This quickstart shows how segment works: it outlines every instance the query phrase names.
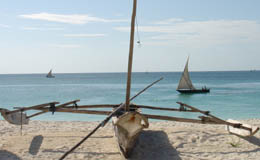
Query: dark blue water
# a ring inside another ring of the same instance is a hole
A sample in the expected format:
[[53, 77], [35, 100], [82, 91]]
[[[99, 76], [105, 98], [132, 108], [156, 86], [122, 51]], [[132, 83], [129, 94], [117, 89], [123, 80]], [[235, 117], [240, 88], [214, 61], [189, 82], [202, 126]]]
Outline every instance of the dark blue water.
[[[180, 101], [195, 106], [203, 110], [209, 110], [213, 114], [225, 119], [230, 118], [237, 119], [260, 118], [260, 71], [237, 71], [235, 72], [191, 72], [191, 78], [195, 87], [200, 88], [205, 85], [211, 89], [210, 94], [199, 94], [187, 95], [179, 94], [176, 89], [182, 72], [133, 73], [132, 80], [132, 88], [131, 93], [132, 97], [136, 93], [141, 90], [149, 84], [163, 76], [165, 78], [141, 95], [136, 98], [133, 103], [138, 104], [165, 107], [179, 107], [175, 102]], [[11, 109], [14, 107], [23, 107], [55, 101], [62, 103], [76, 99], [82, 100], [77, 104], [118, 104], [125, 101], [126, 73], [82, 73], [80, 74], [55, 74], [56, 78], [46, 78], [44, 74], [24, 74], [0, 75], [0, 107]], [[65, 113], [55, 113], [54, 116], [49, 113], [33, 118], [39, 120], [85, 120], [90, 121], [101, 120], [104, 116], [71, 114]], [[178, 113], [159, 111], [143, 110], [144, 113], [178, 116], [189, 118], [195, 118], [198, 114], [186, 113]], [[34, 112], [28, 112], [29, 114]]]

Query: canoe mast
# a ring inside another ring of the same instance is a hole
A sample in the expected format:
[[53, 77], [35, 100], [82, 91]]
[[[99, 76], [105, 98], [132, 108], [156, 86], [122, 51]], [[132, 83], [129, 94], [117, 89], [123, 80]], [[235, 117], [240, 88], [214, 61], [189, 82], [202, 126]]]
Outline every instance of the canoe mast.
[[129, 111], [129, 101], [130, 97], [131, 83], [132, 67], [133, 54], [134, 44], [134, 39], [135, 25], [136, 9], [137, 4], [137, 0], [133, 0], [133, 9], [131, 23], [131, 27], [130, 40], [129, 53], [128, 64], [127, 81], [126, 98], [125, 105], [126, 103], [125, 108], [126, 109], [124, 110]]

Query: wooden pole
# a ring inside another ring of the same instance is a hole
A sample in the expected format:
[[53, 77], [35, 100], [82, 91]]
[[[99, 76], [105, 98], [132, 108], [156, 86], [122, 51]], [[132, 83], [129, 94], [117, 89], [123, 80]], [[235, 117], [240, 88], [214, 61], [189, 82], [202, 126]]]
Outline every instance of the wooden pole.
[[189, 105], [185, 104], [181, 102], [176, 102], [179, 104], [187, 107], [198, 112], [199, 112], [212, 118], [212, 120], [218, 123], [220, 123], [232, 126], [236, 128], [241, 128], [247, 130], [252, 131], [252, 129], [247, 127], [242, 126], [242, 124], [238, 123], [231, 123], [221, 119], [212, 115], [211, 115], [209, 111], [202, 111], [196, 108]]
[[183, 118], [168, 116], [155, 115], [145, 114], [141, 114], [144, 116], [151, 119], [165, 120], [172, 121], [184, 122], [193, 123], [203, 123], [201, 124], [208, 123], [215, 124], [219, 124], [221, 123], [213, 122], [204, 122], [200, 120], [194, 119]]
[[[56, 106], [56, 108], [60, 108], [66, 106], [67, 105], [71, 105], [69, 104], [75, 103], [81, 100], [75, 100], [73, 101], [72, 101], [62, 104], [58, 106]], [[27, 118], [32, 118], [32, 117], [40, 115], [49, 111], [50, 110], [44, 110], [44, 111], [33, 114], [34, 115], [27, 116]], [[38, 109], [40, 108], [35, 108]]]
[[[110, 111], [106, 111], [90, 110], [78, 110], [67, 108], [69, 109], [65, 108], [57, 108], [55, 112], [58, 112], [71, 113], [87, 114], [102, 115], [108, 115], [112, 112]], [[50, 110], [43, 108], [45, 109], [35, 109], [37, 110], [41, 110], [43, 112], [47, 112]]]
[[58, 102], [50, 102], [48, 103], [42, 104], [29, 107], [22, 107], [16, 110], [10, 111], [5, 114], [9, 114], [14, 113], [21, 111], [22, 109], [23, 111], [35, 109], [44, 107], [50, 105], [51, 103], [58, 104], [60, 103]]
[[129, 100], [130, 101], [131, 101], [142, 93], [149, 88], [163, 79], [163, 77], [161, 77], [161, 78], [155, 81], [143, 89], [144, 90], [139, 91], [139, 93], [138, 93]]
[[[84, 108], [88, 109], [95, 108], [110, 108], [117, 107], [121, 104], [98, 104], [96, 105], [78, 105], [77, 108]], [[75, 106], [66, 106], [66, 108], [75, 108]]]
[[78, 147], [85, 141], [93, 134], [102, 126], [103, 126], [110, 120], [112, 116], [125, 106], [125, 104], [121, 104], [118, 108], [111, 113], [110, 114], [109, 116], [100, 123], [98, 123], [100, 124], [96, 127], [85, 137], [77, 144], [64, 154], [62, 156], [59, 160], [62, 160], [67, 157], [67, 155], [74, 151], [77, 147]]
[[[173, 121], [182, 122], [194, 123], [209, 124], [222, 124], [224, 123], [217, 122], [211, 119], [207, 119], [210, 117], [202, 117], [204, 118], [208, 118], [204, 120], [194, 119], [183, 118], [170, 116], [155, 115], [147, 114], [141, 114], [148, 118], [152, 119], [163, 120]], [[82, 114], [86, 114], [103, 115], [109, 115], [113, 112], [109, 111], [105, 111], [91, 110], [78, 110], [62, 108], [59, 108], [55, 111], [58, 112], [73, 113]], [[47, 109], [36, 109], [39, 110], [47, 111]]]
[[135, 25], [136, 9], [137, 4], [137, 0], [133, 0], [133, 9], [132, 13], [131, 26], [130, 41], [129, 52], [128, 65], [127, 80], [126, 97], [125, 106], [125, 110], [128, 111], [129, 109], [129, 102], [131, 86], [131, 82], [132, 66], [133, 55], [134, 41], [134, 37]]
[[190, 110], [183, 110], [175, 108], [169, 108], [161, 107], [157, 107], [142, 105], [130, 105], [130, 108], [133, 108], [131, 107], [136, 108], [142, 108], [146, 109], [159, 110], [170, 111], [185, 112], [196, 112], [198, 111]]
[[21, 115], [20, 113], [21, 119], [19, 120], [21, 120], [20, 133], [21, 137], [22, 135], [22, 128], [23, 130], [22, 126], [23, 122], [22, 124], [23, 116], [22, 118], [23, 113], [21, 109]]

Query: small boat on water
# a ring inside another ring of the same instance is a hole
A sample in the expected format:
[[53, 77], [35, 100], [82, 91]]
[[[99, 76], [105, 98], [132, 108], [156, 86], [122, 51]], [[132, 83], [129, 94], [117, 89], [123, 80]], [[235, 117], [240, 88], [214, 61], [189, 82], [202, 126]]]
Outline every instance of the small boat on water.
[[55, 77], [52, 73], [52, 68], [46, 76], [48, 78], [55, 78]]
[[200, 88], [202, 89], [196, 89], [193, 85], [189, 75], [188, 67], [189, 57], [188, 57], [184, 70], [182, 74], [182, 77], [180, 79], [179, 84], [177, 88], [177, 91], [181, 93], [206, 93], [210, 92], [210, 89], [206, 87], [207, 86]]

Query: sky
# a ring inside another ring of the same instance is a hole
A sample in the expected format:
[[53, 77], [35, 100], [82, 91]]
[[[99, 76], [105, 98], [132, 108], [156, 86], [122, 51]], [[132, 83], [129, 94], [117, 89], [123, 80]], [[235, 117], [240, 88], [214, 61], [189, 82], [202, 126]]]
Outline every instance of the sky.
[[[52, 68], [54, 73], [82, 73], [105, 72], [127, 72], [130, 32], [130, 22], [132, 11], [132, 0], [22, 0], [0, 0], [0, 74], [46, 73]], [[260, 70], [260, 0], [254, 0], [142, 0], [138, 0], [135, 34], [135, 44], [133, 60], [133, 72], [174, 72], [183, 70], [188, 56], [190, 56], [189, 65], [189, 71], [218, 71], [251, 70]]]

